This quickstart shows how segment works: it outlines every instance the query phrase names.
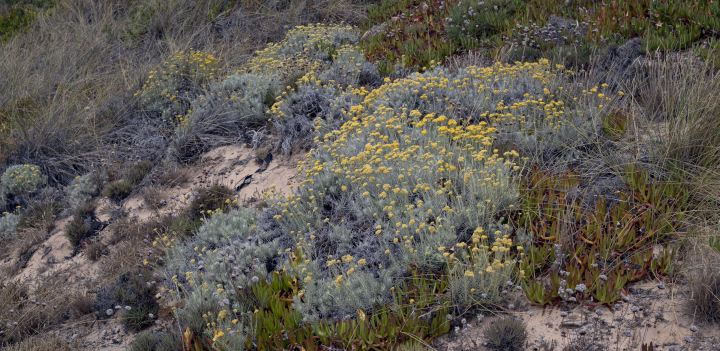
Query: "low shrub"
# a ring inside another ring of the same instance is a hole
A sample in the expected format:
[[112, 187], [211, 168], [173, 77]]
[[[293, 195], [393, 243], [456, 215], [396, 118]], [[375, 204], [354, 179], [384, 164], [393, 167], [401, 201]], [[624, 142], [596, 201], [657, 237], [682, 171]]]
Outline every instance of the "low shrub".
[[144, 161], [135, 162], [132, 166], [123, 176], [123, 180], [128, 183], [134, 186], [138, 185], [145, 177], [150, 171], [153, 167], [152, 161], [146, 160], [142, 160]]
[[131, 184], [123, 180], [120, 180], [106, 185], [101, 194], [115, 201], [120, 201], [124, 199], [130, 195], [134, 189], [134, 185]]
[[158, 332], [147, 330], [139, 333], [129, 347], [130, 351], [171, 351], [178, 350], [179, 345], [184, 345], [183, 342], [182, 335], [178, 332], [173, 333], [164, 331]]
[[484, 336], [489, 349], [501, 351], [519, 351], [525, 349], [525, 342], [528, 336], [525, 324], [520, 320], [508, 317], [504, 317], [492, 324], [488, 325], [484, 330]]
[[93, 203], [88, 203], [81, 206], [76, 209], [76, 213], [72, 220], [65, 226], [65, 234], [73, 247], [77, 248], [86, 241], [85, 240], [94, 235], [101, 226], [101, 224], [98, 220], [95, 214], [96, 205]]
[[15, 214], [6, 212], [0, 219], [0, 241], [10, 240], [14, 237], [16, 233], [16, 229], [21, 219], [21, 216]]
[[131, 168], [127, 170], [123, 176], [123, 179], [109, 184], [103, 189], [102, 194], [116, 201], [121, 201], [130, 195], [135, 188], [144, 178], [152, 168], [152, 163], [145, 159], [144, 161], [136, 162]]
[[98, 194], [98, 185], [95, 181], [95, 178], [91, 172], [82, 176], [77, 176], [69, 185], [65, 187], [65, 193], [67, 196], [67, 201], [71, 208], [75, 208], [88, 202], [95, 196]]
[[121, 274], [112, 285], [108, 286], [97, 291], [97, 300], [92, 307], [96, 310], [100, 319], [105, 319], [110, 317], [117, 313], [121, 313], [120, 320], [129, 328], [135, 331], [141, 330], [153, 324], [157, 317], [159, 309], [155, 296], [157, 282], [154, 279], [150, 271], [146, 269], [134, 270]]
[[79, 216], [75, 216], [65, 227], [65, 232], [72, 246], [78, 246], [81, 242], [83, 240], [90, 235], [90, 231], [83, 218]]
[[47, 183], [47, 177], [41, 173], [39, 168], [37, 166], [28, 164], [18, 165], [9, 167], [0, 178], [0, 193], [6, 196], [11, 196], [36, 192], [38, 190]]
[[186, 162], [192, 159], [197, 155], [214, 147], [238, 141], [238, 134], [247, 129], [258, 129], [267, 123], [269, 106], [267, 96], [274, 97], [280, 90], [280, 84], [277, 77], [244, 73], [236, 73], [210, 86], [207, 92], [193, 100], [186, 115], [179, 123], [175, 131], [175, 136], [168, 156]]

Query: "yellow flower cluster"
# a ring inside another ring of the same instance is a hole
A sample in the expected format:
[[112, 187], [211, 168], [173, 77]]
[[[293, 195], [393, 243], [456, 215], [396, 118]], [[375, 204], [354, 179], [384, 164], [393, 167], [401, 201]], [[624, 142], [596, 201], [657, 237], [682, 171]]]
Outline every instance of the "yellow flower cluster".
[[[218, 77], [219, 71], [218, 60], [214, 56], [202, 51], [191, 50], [187, 51], [177, 51], [156, 71], [151, 71], [145, 84], [135, 95], [141, 97], [144, 104], [148, 105], [160, 102], [169, 105], [179, 102], [179, 97], [189, 94], [186, 90], [204, 86]], [[185, 111], [177, 111], [170, 117], [180, 124], [184, 118], [178, 113], [185, 113]]]
[[[396, 96], [415, 94], [420, 100], [431, 99], [434, 91], [465, 90], [473, 83], [454, 80], [441, 74], [426, 74], [390, 82], [366, 94], [363, 101], [345, 111], [347, 122], [339, 129], [315, 138], [316, 148], [299, 167], [305, 179], [299, 193], [282, 198], [272, 206], [280, 211], [275, 217], [296, 237], [297, 246], [307, 253], [315, 252], [314, 232], [330, 219], [318, 216], [328, 193], [351, 199], [374, 221], [375, 234], [380, 237], [382, 248], [399, 266], [414, 263], [428, 265], [445, 260], [449, 254], [438, 248], [456, 243], [458, 225], [485, 225], [493, 211], [506, 206], [516, 198], [516, 191], [509, 185], [511, 170], [517, 166], [511, 159], [519, 155], [514, 151], [501, 154], [491, 146], [497, 130], [486, 122], [473, 123], [452, 108], [445, 109], [443, 113], [423, 111], [400, 106], [391, 100]], [[339, 270], [332, 281], [338, 288], [354, 272], [367, 266], [348, 266], [341, 270], [336, 265], [348, 261], [328, 258], [325, 270]], [[475, 75], [490, 74], [471, 68]], [[445, 98], [439, 103], [453, 106]], [[316, 258], [311, 254], [304, 259]], [[349, 90], [355, 95], [361, 92]]]
[[[318, 72], [321, 70], [320, 66], [326, 64], [318, 54], [323, 48], [327, 48], [339, 38], [357, 36], [358, 30], [352, 26], [332, 25], [323, 25], [318, 23], [302, 26], [298, 26], [288, 32], [285, 38], [280, 42], [271, 44], [263, 50], [256, 52], [254, 58], [247, 63], [245, 70], [249, 73], [282, 77], [286, 78], [312, 71]], [[243, 72], [239, 69], [238, 73]]]
[[6, 194], [18, 194], [24, 192], [29, 192], [36, 191], [40, 186], [45, 184], [46, 177], [40, 173], [40, 169], [36, 166], [27, 164], [22, 165], [17, 165], [9, 167], [3, 175], [1, 179], [2, 185], [2, 191]]

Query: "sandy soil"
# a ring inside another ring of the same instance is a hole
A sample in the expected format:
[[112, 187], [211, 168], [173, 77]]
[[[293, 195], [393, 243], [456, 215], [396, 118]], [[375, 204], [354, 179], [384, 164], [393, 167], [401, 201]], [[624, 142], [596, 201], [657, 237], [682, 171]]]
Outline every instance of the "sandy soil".
[[[513, 311], [493, 315], [489, 313], [480, 319], [467, 320], [467, 324], [456, 329], [434, 341], [431, 345], [437, 350], [459, 351], [464, 350], [491, 350], [486, 344], [483, 334], [483, 330], [500, 318], [519, 318], [527, 325], [528, 339], [526, 350], [548, 350], [541, 347], [556, 342], [555, 350], [562, 350], [572, 343], [583, 345], [575, 350], [640, 350], [642, 345], [653, 343], [656, 350], [720, 350], [720, 325], [704, 326], [692, 320], [684, 305], [687, 299], [683, 285], [673, 285], [665, 283], [666, 287], [660, 290], [657, 282], [644, 281], [633, 284], [629, 287], [628, 301], [618, 301], [618, 309], [605, 306], [578, 306], [566, 310], [567, 316], [561, 316], [562, 307], [546, 308], [532, 305], [527, 301]], [[695, 324], [699, 330], [695, 333], [689, 329]], [[632, 306], [638, 306], [639, 312], [632, 312]]]

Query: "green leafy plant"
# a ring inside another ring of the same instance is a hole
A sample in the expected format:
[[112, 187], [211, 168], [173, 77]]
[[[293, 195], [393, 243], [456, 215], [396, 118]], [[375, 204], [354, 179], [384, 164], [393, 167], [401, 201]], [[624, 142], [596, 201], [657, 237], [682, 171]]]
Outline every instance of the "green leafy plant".
[[[610, 207], [602, 196], [596, 203], [594, 208], [587, 208], [582, 205], [582, 197], [569, 196], [569, 190], [579, 184], [579, 177], [571, 173], [555, 176], [546, 171], [535, 169], [524, 178], [522, 188], [522, 214], [516, 223], [532, 232], [535, 244], [531, 246], [520, 267], [521, 276], [525, 278], [524, 289], [529, 299], [538, 304], [547, 304], [559, 299], [580, 301], [592, 296], [597, 303], [608, 305], [618, 300], [627, 283], [651, 276], [660, 278], [674, 274], [676, 249], [664, 243], [671, 233], [680, 229], [689, 195], [678, 185], [670, 182], [651, 181], [647, 171], [630, 164], [624, 172], [627, 190], [619, 191], [621, 201]], [[653, 256], [652, 245], [663, 244], [663, 251]], [[577, 233], [577, 240], [567, 241], [569, 233]]]
[[10, 8], [5, 10], [0, 13], [0, 42], [6, 41], [14, 37], [20, 32], [25, 31], [32, 23], [38, 15], [38, 10], [33, 6], [29, 4], [23, 4], [19, 3], [11, 6]]
[[363, 49], [369, 61], [385, 59], [392, 63], [401, 62], [404, 67], [413, 67], [417, 70], [423, 71], [435, 64], [439, 64], [446, 57], [451, 55], [457, 48], [456, 44], [445, 37], [446, 25], [445, 19], [457, 2], [456, 0], [438, 1], [405, 0], [401, 1], [386, 1], [369, 7], [368, 19], [363, 26], [366, 31], [371, 25], [384, 22], [386, 26], [383, 32], [361, 43]]
[[[443, 292], [447, 287], [447, 283], [428, 284], [427, 277], [415, 271], [411, 279], [399, 286], [395, 294], [396, 306], [402, 307], [378, 306], [371, 315], [359, 310], [357, 318], [349, 320], [320, 320], [310, 324], [302, 324], [302, 315], [291, 308], [292, 296], [301, 288], [286, 275], [281, 273], [274, 273], [271, 282], [264, 281], [253, 285], [253, 291], [261, 303], [261, 309], [255, 314], [258, 350], [277, 350], [300, 346], [308, 350], [321, 350], [323, 346], [353, 348], [360, 350], [384, 350], [389, 345], [397, 345], [412, 339], [428, 341], [437, 336], [447, 332], [450, 325], [446, 315], [450, 310], [449, 301]], [[418, 316], [429, 314], [430, 322], [423, 322]], [[252, 341], [249, 337], [246, 347], [253, 347]]]

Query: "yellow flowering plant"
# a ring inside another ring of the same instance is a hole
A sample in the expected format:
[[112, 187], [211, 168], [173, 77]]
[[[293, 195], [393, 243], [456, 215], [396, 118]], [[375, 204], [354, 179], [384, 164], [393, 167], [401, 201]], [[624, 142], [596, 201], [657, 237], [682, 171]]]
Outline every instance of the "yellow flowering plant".
[[219, 74], [219, 66], [217, 58], [207, 52], [192, 50], [174, 52], [157, 70], [149, 72], [146, 84], [134, 95], [140, 98], [147, 111], [166, 122], [174, 123], [180, 123], [190, 104], [200, 92], [208, 84], [217, 78]]
[[35, 192], [47, 183], [47, 176], [41, 173], [38, 166], [29, 164], [9, 166], [0, 178], [0, 193], [4, 196], [25, 194]]

